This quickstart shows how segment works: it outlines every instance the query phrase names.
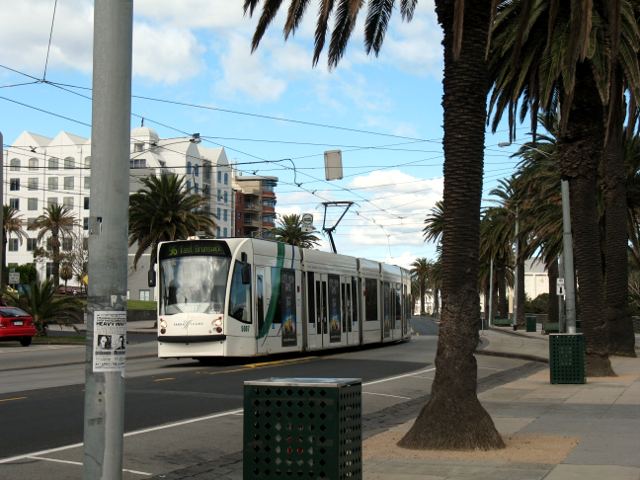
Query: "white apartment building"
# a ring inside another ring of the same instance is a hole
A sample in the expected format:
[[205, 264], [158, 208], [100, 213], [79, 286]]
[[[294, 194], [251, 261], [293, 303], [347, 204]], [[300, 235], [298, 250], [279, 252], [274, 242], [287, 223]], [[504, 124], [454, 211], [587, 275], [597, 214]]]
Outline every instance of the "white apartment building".
[[[78, 221], [77, 236], [87, 238], [89, 221], [91, 177], [91, 143], [88, 139], [64, 131], [52, 138], [25, 131], [3, 152], [4, 204], [13, 206], [19, 211], [29, 238], [21, 243], [18, 238], [9, 238], [7, 245], [7, 265], [33, 263], [33, 252], [36, 247], [37, 231], [27, 229], [29, 224], [43, 212], [47, 205], [55, 203], [64, 205], [71, 209]], [[224, 149], [203, 147], [198, 136], [164, 139], [160, 139], [154, 130], [146, 127], [139, 127], [131, 130], [130, 193], [136, 192], [140, 187], [140, 177], [170, 172], [185, 176], [185, 185], [193, 192], [209, 197], [209, 210], [214, 214], [217, 227], [216, 236], [233, 236], [234, 223], [231, 169]], [[147, 285], [147, 271], [149, 264], [149, 255], [145, 255], [139, 262], [137, 272], [132, 269], [133, 248], [130, 253], [128, 286], [130, 299], [154, 299], [154, 293]], [[37, 264], [40, 279], [50, 274], [51, 264]], [[73, 246], [70, 241], [64, 241], [62, 250], [71, 250]], [[68, 285], [77, 285], [74, 279]]]

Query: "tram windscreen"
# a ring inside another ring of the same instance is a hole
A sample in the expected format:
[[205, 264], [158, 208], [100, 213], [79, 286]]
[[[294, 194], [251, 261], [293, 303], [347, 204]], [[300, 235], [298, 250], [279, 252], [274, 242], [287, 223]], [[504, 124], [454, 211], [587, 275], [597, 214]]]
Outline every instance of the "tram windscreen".
[[224, 306], [225, 292], [229, 270], [230, 258], [217, 256], [202, 256], [192, 255], [161, 259], [160, 264], [160, 315], [171, 315], [179, 313], [224, 313]]

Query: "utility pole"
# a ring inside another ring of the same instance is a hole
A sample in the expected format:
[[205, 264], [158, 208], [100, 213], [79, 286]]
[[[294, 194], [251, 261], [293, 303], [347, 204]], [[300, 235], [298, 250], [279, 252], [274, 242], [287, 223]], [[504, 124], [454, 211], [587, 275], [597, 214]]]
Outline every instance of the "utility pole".
[[126, 335], [127, 242], [129, 186], [130, 125], [133, 0], [94, 0], [92, 149], [89, 236], [89, 281], [87, 310], [85, 316], [87, 328], [84, 419], [84, 466], [83, 479], [88, 480], [122, 480], [124, 414], [124, 377], [125, 355], [115, 351], [120, 335]]
[[520, 268], [519, 257], [520, 253], [519, 248], [519, 228], [518, 207], [516, 207], [515, 216], [515, 268], [514, 291], [513, 312], [512, 325], [513, 331], [517, 330], [517, 320], [519, 301], [519, 283], [520, 277], [519, 273]]
[[[0, 207], [3, 207], [4, 203], [4, 149], [3, 136], [1, 131], [0, 134]], [[4, 286], [4, 256], [6, 253], [4, 250], [4, 228], [2, 228], [0, 235], [0, 286]], [[0, 226], [4, 226], [3, 209], [4, 208], [0, 208]]]
[[576, 330], [575, 286], [574, 271], [572, 237], [570, 211], [570, 198], [569, 181], [562, 178], [561, 183], [563, 222], [563, 249], [564, 271], [565, 293], [566, 325], [566, 333], [575, 334]]

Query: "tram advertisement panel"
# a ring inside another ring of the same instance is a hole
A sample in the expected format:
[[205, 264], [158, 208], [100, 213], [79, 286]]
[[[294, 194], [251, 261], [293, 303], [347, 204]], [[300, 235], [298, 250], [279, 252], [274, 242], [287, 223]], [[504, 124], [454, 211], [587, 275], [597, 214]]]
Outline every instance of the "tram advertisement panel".
[[330, 326], [329, 330], [330, 336], [329, 341], [333, 343], [341, 341], [341, 324], [339, 300], [340, 296], [340, 277], [336, 275], [329, 275], [328, 278], [329, 302], [329, 322]]
[[282, 347], [295, 346], [297, 343], [296, 319], [295, 286], [295, 270], [282, 269], [281, 274], [280, 309], [282, 317]]

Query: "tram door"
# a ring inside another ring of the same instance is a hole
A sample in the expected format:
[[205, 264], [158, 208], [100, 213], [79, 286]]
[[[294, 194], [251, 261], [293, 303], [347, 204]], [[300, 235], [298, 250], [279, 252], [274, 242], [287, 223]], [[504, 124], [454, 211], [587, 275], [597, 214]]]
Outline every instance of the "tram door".
[[328, 279], [326, 274], [321, 274], [315, 273], [313, 283], [314, 291], [312, 296], [314, 300], [313, 304], [315, 308], [313, 312], [315, 319], [315, 330], [313, 330], [314, 325], [309, 325], [309, 344], [310, 348], [320, 349], [328, 347], [329, 342], [328, 308], [327, 287]]

